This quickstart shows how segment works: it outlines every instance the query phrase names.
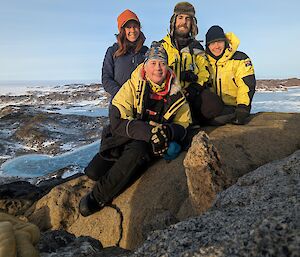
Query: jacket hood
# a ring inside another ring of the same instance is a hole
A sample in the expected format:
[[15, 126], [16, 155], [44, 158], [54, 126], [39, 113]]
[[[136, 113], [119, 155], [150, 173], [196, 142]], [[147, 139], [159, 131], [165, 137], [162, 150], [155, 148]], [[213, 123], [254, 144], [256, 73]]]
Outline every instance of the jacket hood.
[[173, 46], [171, 38], [171, 35], [168, 33], [163, 39], [166, 43], [172, 46]]
[[[227, 41], [229, 46], [225, 49], [225, 51], [223, 55], [218, 61], [218, 63], [224, 62], [232, 58], [232, 57], [235, 53], [237, 50], [240, 43], [240, 41], [238, 37], [232, 32], [225, 33]], [[209, 59], [214, 59], [212, 56], [208, 55], [209, 57]]]

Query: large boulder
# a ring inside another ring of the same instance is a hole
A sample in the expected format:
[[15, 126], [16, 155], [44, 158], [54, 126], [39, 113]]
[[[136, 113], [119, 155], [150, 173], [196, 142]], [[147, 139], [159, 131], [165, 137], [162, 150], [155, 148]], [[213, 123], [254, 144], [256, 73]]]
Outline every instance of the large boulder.
[[247, 173], [271, 161], [281, 159], [293, 153], [300, 148], [300, 135], [299, 131], [300, 125], [300, 113], [258, 113], [251, 116], [248, 124], [241, 126], [227, 124], [226, 126], [216, 127], [207, 127], [203, 130], [208, 134], [211, 141], [217, 150], [220, 156], [222, 164], [222, 167], [226, 173], [227, 177], [232, 179], [231, 183], [235, 183], [238, 178]]
[[287, 158], [267, 164], [240, 178], [235, 185], [220, 193], [213, 207], [206, 213], [198, 217], [189, 219], [171, 226], [165, 230], [153, 232], [140, 248], [136, 249], [134, 254], [127, 255], [131, 257], [172, 256], [241, 256], [299, 256], [300, 250], [300, 192], [299, 188], [300, 182], [300, 149]]

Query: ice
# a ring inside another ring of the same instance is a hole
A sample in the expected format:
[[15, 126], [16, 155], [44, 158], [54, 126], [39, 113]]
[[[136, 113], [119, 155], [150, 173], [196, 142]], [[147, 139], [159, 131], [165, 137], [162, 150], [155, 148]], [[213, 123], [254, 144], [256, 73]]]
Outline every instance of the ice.
[[74, 150], [60, 155], [54, 156], [45, 155], [39, 154], [30, 154], [21, 156], [8, 161], [2, 164], [0, 171], [0, 175], [8, 176], [31, 177], [36, 177], [43, 176], [68, 166], [72, 165], [76, 165], [82, 168], [86, 167], [87, 165], [97, 152], [99, 151], [100, 141], [96, 141], [88, 145], [83, 146], [78, 148]]

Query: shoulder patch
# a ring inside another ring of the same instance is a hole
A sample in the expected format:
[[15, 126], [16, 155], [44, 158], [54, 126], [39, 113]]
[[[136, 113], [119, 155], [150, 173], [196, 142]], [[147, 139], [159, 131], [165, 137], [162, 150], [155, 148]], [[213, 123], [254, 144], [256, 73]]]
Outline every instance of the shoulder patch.
[[252, 66], [252, 63], [250, 59], [246, 61], [245, 60], [245, 65], [246, 67], [251, 66]]
[[236, 60], [244, 60], [248, 58], [249, 58], [245, 53], [238, 51], [236, 51], [232, 57], [231, 59]]

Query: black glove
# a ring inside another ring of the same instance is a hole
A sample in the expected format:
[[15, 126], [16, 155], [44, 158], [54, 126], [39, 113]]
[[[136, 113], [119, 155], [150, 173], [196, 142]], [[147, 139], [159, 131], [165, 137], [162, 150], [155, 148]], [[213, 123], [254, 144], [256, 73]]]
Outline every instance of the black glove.
[[232, 122], [233, 124], [238, 125], [244, 125], [246, 121], [246, 119], [249, 115], [249, 107], [248, 107], [245, 105], [240, 105], [239, 107], [238, 105], [235, 111], [235, 117]]
[[197, 82], [198, 78], [199, 77], [195, 74], [194, 73], [193, 71], [189, 70], [187, 71], [182, 71], [180, 74], [180, 78], [182, 81], [191, 82]]
[[194, 101], [197, 96], [201, 94], [201, 93], [204, 89], [204, 87], [197, 83], [191, 83], [185, 90], [185, 96], [188, 102], [190, 103]]
[[159, 156], [161, 156], [167, 151], [169, 143], [170, 136], [170, 132], [167, 126], [165, 125], [155, 125], [151, 130], [151, 136], [150, 140], [152, 147], [154, 155]]

